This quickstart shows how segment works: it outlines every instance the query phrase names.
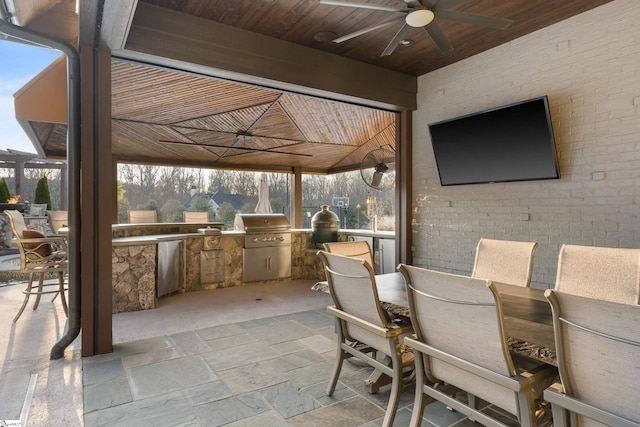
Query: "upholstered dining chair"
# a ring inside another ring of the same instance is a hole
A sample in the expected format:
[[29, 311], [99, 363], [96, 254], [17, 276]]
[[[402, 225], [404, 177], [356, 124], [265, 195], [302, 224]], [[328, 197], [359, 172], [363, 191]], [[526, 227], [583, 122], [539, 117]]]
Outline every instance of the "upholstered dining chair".
[[640, 301], [640, 249], [635, 249], [583, 246], [564, 244], [560, 249], [555, 287], [557, 291], [603, 300], [638, 305]]
[[[335, 389], [344, 360], [351, 357], [355, 357], [387, 375], [391, 378], [391, 387], [389, 399], [382, 426], [391, 427], [394, 420], [401, 392], [405, 385], [404, 378], [408, 368], [412, 368], [413, 360], [411, 353], [403, 353], [401, 337], [412, 332], [411, 325], [393, 323], [382, 308], [378, 296], [374, 270], [365, 260], [335, 254], [320, 250], [318, 254], [323, 261], [334, 305], [328, 307], [328, 313], [335, 317], [337, 340], [337, 355], [332, 375], [327, 388], [327, 395], [331, 396]], [[383, 362], [376, 358], [376, 351], [387, 356], [390, 364]]]
[[537, 242], [511, 241], [481, 238], [477, 244], [475, 260], [473, 270], [471, 276], [475, 278], [482, 278], [497, 282], [528, 287], [532, 276], [534, 256], [537, 246]]
[[584, 297], [547, 289], [545, 295], [552, 308], [560, 381], [544, 391], [544, 399], [551, 403], [554, 427], [575, 426], [631, 426], [640, 427], [640, 412], [638, 408], [638, 386], [640, 382], [640, 308], [634, 305]]
[[[51, 236], [47, 237], [38, 231], [27, 229], [21, 213], [15, 210], [4, 210], [8, 218], [14, 235], [12, 242], [17, 245], [21, 257], [20, 272], [29, 275], [27, 286], [23, 291], [25, 297], [22, 305], [12, 322], [17, 322], [27, 305], [31, 295], [36, 297], [33, 309], [37, 310], [42, 295], [53, 294], [55, 299], [59, 294], [64, 312], [68, 315], [68, 309], [65, 296], [66, 287], [64, 278], [67, 271], [67, 264], [66, 243], [64, 238], [59, 236]], [[57, 283], [44, 282], [47, 275], [57, 276]], [[39, 276], [38, 285], [34, 286], [34, 275]]]
[[133, 210], [128, 212], [128, 221], [130, 224], [139, 223], [157, 223], [157, 212], [154, 210]]
[[198, 212], [186, 211], [184, 212], [183, 213], [183, 221], [186, 223], [204, 223], [209, 221], [208, 214], [207, 212]]
[[325, 242], [323, 245], [326, 251], [332, 253], [365, 260], [375, 271], [375, 266], [370, 246], [367, 241], [349, 241], [347, 242]]
[[[476, 408], [478, 397], [516, 416], [522, 426], [538, 425], [545, 411], [536, 411], [536, 404], [545, 388], [553, 383], [558, 371], [553, 366], [540, 364], [524, 372], [515, 365], [509, 352], [503, 321], [500, 295], [490, 280], [438, 272], [418, 267], [401, 264], [399, 269], [405, 278], [411, 318], [415, 332], [414, 337], [404, 339], [405, 345], [412, 348], [415, 354], [416, 380], [415, 402], [410, 426], [416, 427], [421, 425], [426, 395], [441, 402], [475, 421], [488, 426], [505, 426], [505, 424]], [[451, 387], [466, 391], [469, 395], [469, 404], [452, 397]]]

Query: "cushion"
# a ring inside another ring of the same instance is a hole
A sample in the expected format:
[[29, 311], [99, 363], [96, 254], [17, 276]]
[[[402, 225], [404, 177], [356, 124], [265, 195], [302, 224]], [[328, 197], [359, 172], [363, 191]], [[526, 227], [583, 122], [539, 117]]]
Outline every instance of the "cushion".
[[[44, 257], [51, 255], [52, 251], [51, 245], [47, 243], [46, 244], [34, 243], [26, 243], [24, 245], [25, 249], [35, 249], [35, 251], [39, 256]], [[36, 230], [27, 229], [23, 231], [23, 238], [26, 239], [38, 238], [42, 238], [46, 237], [44, 234]]]

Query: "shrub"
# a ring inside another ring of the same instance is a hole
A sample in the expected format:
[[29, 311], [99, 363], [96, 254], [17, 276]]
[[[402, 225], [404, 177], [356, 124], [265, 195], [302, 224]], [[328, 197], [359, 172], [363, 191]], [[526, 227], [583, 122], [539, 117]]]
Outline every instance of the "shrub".
[[51, 210], [53, 209], [48, 181], [45, 175], [38, 180], [36, 186], [33, 204], [47, 204], [47, 210]]
[[0, 181], [0, 203], [7, 203], [10, 197], [11, 197], [7, 182], [6, 182], [5, 178], [1, 178]]

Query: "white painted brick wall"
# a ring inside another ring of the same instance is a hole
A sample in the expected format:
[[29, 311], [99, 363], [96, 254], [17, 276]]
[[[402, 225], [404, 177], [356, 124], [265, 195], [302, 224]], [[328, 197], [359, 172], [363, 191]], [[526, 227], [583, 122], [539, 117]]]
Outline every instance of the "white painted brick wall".
[[[600, 246], [640, 248], [640, 24], [640, 3], [636, 0], [616, 0], [603, 6], [447, 67], [419, 77], [418, 107], [413, 119], [413, 210], [412, 227], [415, 265], [469, 275], [472, 268], [477, 241], [481, 237], [539, 242], [531, 286], [552, 287], [555, 280], [559, 247], [565, 243]], [[548, 95], [562, 179], [557, 180], [441, 187], [429, 138], [427, 124], [543, 95]]]

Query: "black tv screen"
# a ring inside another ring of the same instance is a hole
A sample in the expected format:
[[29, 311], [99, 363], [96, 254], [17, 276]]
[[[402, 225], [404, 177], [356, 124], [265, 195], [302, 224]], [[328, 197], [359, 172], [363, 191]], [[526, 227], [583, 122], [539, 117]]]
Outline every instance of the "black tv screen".
[[533, 99], [465, 116], [430, 124], [429, 130], [441, 185], [453, 185], [551, 179], [560, 178], [547, 96]]

